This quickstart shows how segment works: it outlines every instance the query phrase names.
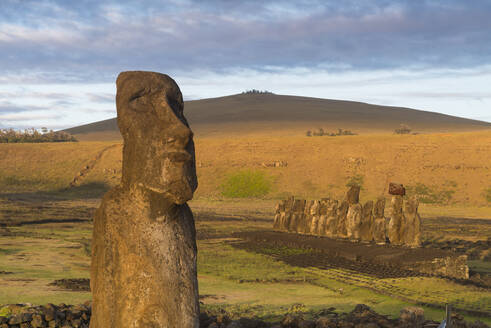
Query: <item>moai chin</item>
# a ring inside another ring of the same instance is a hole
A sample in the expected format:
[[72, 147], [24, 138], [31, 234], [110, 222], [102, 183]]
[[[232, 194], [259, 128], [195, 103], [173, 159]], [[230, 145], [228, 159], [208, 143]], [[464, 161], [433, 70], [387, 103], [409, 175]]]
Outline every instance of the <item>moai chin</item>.
[[160, 73], [135, 71], [122, 73], [118, 76], [116, 101], [118, 117], [118, 125], [124, 140], [123, 155], [123, 172], [121, 184], [108, 192], [104, 197], [95, 215], [92, 244], [91, 287], [93, 298], [90, 328], [199, 327], [199, 308], [196, 258], [197, 253], [193, 215], [186, 202], [191, 199], [197, 186], [193, 135], [183, 114], [183, 99], [178, 85], [168, 76]]

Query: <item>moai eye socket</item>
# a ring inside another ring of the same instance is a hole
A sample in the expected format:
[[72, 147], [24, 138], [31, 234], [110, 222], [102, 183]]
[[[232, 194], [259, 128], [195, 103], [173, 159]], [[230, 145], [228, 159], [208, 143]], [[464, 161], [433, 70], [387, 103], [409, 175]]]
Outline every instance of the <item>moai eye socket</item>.
[[144, 88], [139, 90], [132, 95], [129, 100], [129, 107], [133, 110], [139, 112], [148, 112], [149, 108], [152, 108], [149, 106], [150, 102], [149, 96], [150, 92], [151, 91], [146, 88]]

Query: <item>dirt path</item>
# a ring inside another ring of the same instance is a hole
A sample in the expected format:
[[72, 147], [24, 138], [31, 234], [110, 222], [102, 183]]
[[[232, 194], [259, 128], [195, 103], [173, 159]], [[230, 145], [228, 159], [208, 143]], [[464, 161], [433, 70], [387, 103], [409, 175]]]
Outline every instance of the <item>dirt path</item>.
[[102, 157], [107, 151], [120, 145], [121, 144], [114, 144], [112, 145], [107, 147], [100, 151], [87, 165], [83, 167], [81, 171], [77, 174], [69, 185], [69, 187], [74, 187], [79, 186], [84, 179], [88, 176], [95, 166], [100, 160]]

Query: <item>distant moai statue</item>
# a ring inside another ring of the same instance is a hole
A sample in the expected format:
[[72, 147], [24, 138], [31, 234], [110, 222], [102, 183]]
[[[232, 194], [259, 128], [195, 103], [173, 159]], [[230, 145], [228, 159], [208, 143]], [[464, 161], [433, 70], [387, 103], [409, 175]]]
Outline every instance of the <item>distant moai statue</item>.
[[362, 241], [369, 242], [373, 241], [373, 234], [374, 222], [373, 209], [374, 205], [373, 201], [370, 200], [365, 203], [362, 208], [361, 222], [360, 225], [360, 240]]
[[351, 186], [346, 195], [346, 200], [349, 204], [347, 213], [346, 218], [346, 237], [350, 239], [355, 241], [360, 240], [360, 230], [362, 218], [362, 206], [359, 202], [360, 187], [355, 185]]
[[327, 198], [309, 201], [291, 198], [280, 202], [276, 208], [273, 229], [334, 238], [341, 238], [359, 242], [374, 242], [378, 244], [384, 244], [388, 242], [394, 245], [417, 247], [421, 246], [421, 219], [417, 211], [419, 202], [413, 198], [404, 203], [403, 198], [405, 190], [401, 184], [391, 184], [389, 190], [393, 195], [391, 202], [390, 218], [385, 218], [385, 197], [381, 196], [375, 201], [367, 201], [362, 205], [359, 201], [360, 186], [352, 186], [348, 191], [344, 200], [340, 202]]
[[116, 102], [119, 128], [124, 139], [122, 177], [121, 184], [106, 193], [95, 215], [92, 244], [91, 287], [93, 298], [90, 328], [113, 328], [176, 327], [199, 328], [199, 314], [195, 227], [192, 213], [186, 202], [191, 199], [197, 186], [193, 135], [183, 114], [183, 99], [178, 85], [168, 76], [160, 73], [135, 71], [122, 73], [118, 76]]
[[338, 210], [338, 201], [336, 200], [329, 200], [327, 204], [327, 216], [324, 231], [324, 235], [330, 237], [334, 237], [338, 236], [338, 214], [337, 216]]
[[374, 207], [373, 216], [374, 216], [373, 221], [373, 239], [376, 243], [381, 244], [385, 244], [387, 239], [386, 230], [387, 230], [386, 225], [386, 220], [384, 216], [385, 204], [386, 202], [385, 197], [381, 196], [377, 200]]
[[408, 199], [405, 203], [404, 211], [404, 215], [403, 230], [402, 237], [404, 245], [412, 247], [421, 247], [421, 219], [418, 213], [418, 207], [419, 203], [417, 199], [413, 197]]
[[402, 184], [390, 183], [389, 186], [389, 192], [392, 196], [391, 203], [391, 214], [389, 223], [387, 231], [387, 235], [391, 244], [396, 245], [402, 245], [404, 241], [402, 235], [402, 231], [404, 222], [403, 209], [403, 197], [405, 194], [405, 189]]

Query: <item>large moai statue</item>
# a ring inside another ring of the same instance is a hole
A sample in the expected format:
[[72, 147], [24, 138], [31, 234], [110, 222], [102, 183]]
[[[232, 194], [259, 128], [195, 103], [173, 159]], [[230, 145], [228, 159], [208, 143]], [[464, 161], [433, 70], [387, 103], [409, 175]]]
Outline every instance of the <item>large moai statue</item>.
[[289, 229], [290, 224], [292, 216], [295, 200], [293, 196], [291, 196], [287, 201], [285, 207], [285, 215], [282, 221], [282, 229], [286, 231]]
[[362, 207], [359, 202], [359, 198], [360, 186], [352, 186], [348, 191], [346, 196], [346, 200], [349, 205], [347, 214], [346, 219], [346, 236], [351, 240], [360, 240], [360, 231], [362, 216]]
[[306, 232], [312, 234], [317, 234], [318, 232], [319, 223], [320, 219], [320, 208], [321, 206], [320, 201], [316, 200], [311, 203], [309, 215], [311, 219], [312, 220], [307, 220], [307, 223], [310, 224], [310, 230]]
[[291, 216], [290, 223], [288, 227], [288, 231], [297, 232], [299, 224], [303, 221], [304, 215], [304, 211], [306, 203], [306, 201], [304, 200], [299, 199], [295, 199], [293, 203], [292, 213]]
[[418, 213], [418, 207], [419, 203], [416, 198], [412, 197], [405, 202], [404, 210], [403, 214], [404, 216], [402, 230], [402, 238], [403, 244], [412, 247], [421, 247], [421, 219]]
[[197, 186], [193, 135], [183, 114], [183, 99], [178, 85], [167, 75], [151, 72], [123, 72], [118, 76], [116, 102], [119, 128], [124, 139], [122, 177], [121, 184], [106, 193], [95, 215], [92, 243], [91, 284], [93, 298], [90, 328], [199, 327], [199, 313], [195, 229], [193, 215], [186, 202], [191, 199]]
[[274, 222], [273, 227], [275, 229], [280, 229], [281, 225], [282, 214], [283, 215], [284, 215], [285, 209], [285, 205], [286, 201], [284, 200], [282, 201], [276, 205], [275, 210]]
[[336, 209], [336, 232], [335, 237], [346, 238], [347, 236], [347, 215], [349, 207], [349, 204], [347, 200], [342, 200], [339, 204]]
[[310, 200], [311, 201], [305, 201], [305, 204], [303, 210], [303, 214], [300, 218], [300, 220], [297, 226], [297, 230], [296, 231], [300, 233], [310, 233], [312, 220], [312, 216], [310, 214], [310, 209], [313, 205], [314, 201]]
[[373, 240], [373, 232], [374, 224], [373, 209], [374, 205], [373, 201], [368, 201], [363, 205], [362, 210], [362, 212], [360, 228], [360, 239], [361, 241], [370, 242]]
[[[391, 244], [396, 245], [402, 245], [403, 243], [402, 235], [401, 231], [403, 224], [404, 219], [403, 214], [403, 197], [404, 193], [397, 191], [392, 192], [391, 207], [391, 213], [387, 231], [387, 235]], [[391, 188], [389, 186], [389, 192], [391, 192]]]
[[327, 217], [324, 230], [324, 235], [333, 238], [338, 236], [338, 201], [336, 200], [330, 200], [327, 205]]
[[381, 244], [386, 244], [386, 220], [384, 216], [385, 205], [386, 201], [384, 196], [378, 198], [375, 204], [373, 212], [373, 239], [376, 243]]
[[317, 224], [317, 229], [315, 233], [317, 235], [321, 235], [319, 236], [325, 235], [327, 218], [328, 205], [330, 201], [328, 198], [323, 198], [319, 203], [319, 220]]

